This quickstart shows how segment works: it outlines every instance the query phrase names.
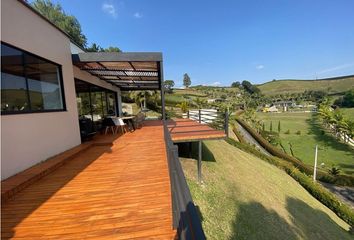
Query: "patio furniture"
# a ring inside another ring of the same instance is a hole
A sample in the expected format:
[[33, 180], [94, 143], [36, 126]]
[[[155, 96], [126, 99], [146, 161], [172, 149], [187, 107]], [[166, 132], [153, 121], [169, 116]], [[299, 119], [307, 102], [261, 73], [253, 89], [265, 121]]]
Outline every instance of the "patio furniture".
[[127, 124], [125, 124], [122, 118], [118, 117], [114, 118], [113, 119], [113, 120], [115, 124], [117, 132], [118, 132], [118, 129], [121, 129], [123, 135], [126, 131], [127, 133]]
[[106, 117], [108, 118], [104, 118], [102, 122], [102, 126], [105, 130], [105, 134], [107, 134], [108, 131], [111, 130], [113, 135], [115, 132], [115, 130], [114, 130], [116, 126], [116, 125], [112, 118]]
[[92, 120], [84, 117], [81, 117], [79, 120], [80, 134], [82, 141], [88, 140], [89, 139], [93, 137], [96, 133]]
[[122, 120], [126, 122], [127, 122], [127, 124], [130, 130], [130, 126], [134, 132], [136, 128], [135, 129], [134, 123], [134, 119], [137, 117], [135, 116], [125, 116], [120, 118], [122, 119]]
[[141, 128], [142, 126], [142, 124], [145, 119], [145, 114], [141, 112], [137, 114], [135, 118], [135, 122], [136, 128]]

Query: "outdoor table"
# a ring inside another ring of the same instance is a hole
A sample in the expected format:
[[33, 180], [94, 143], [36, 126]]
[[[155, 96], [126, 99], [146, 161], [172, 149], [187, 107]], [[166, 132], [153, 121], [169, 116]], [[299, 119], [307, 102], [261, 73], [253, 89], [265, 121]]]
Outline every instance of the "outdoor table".
[[127, 122], [128, 127], [130, 128], [131, 125], [132, 128], [134, 132], [136, 130], [134, 125], [133, 118], [134, 120], [135, 116], [125, 116], [120, 118], [122, 119], [122, 120]]

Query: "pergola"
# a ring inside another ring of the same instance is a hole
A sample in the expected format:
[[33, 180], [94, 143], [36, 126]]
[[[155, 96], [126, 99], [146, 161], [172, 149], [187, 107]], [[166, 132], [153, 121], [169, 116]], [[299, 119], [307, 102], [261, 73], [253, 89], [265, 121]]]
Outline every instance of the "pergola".
[[162, 53], [158, 52], [82, 52], [84, 53], [72, 54], [73, 64], [82, 70], [86, 71], [102, 80], [118, 87], [123, 91], [140, 90], [161, 90], [162, 119], [165, 119], [165, 109], [163, 85], [163, 72]]

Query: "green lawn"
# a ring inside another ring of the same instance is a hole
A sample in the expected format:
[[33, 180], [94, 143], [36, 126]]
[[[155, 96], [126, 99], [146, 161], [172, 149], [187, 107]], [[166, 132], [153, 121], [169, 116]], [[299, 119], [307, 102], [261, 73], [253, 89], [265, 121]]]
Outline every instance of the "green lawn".
[[[318, 164], [325, 163], [324, 168], [329, 168], [335, 165], [341, 169], [345, 174], [354, 174], [354, 149], [343, 143], [341, 143], [330, 134], [322, 131], [322, 129], [316, 116], [311, 113], [257, 113], [257, 118], [265, 121], [265, 129], [268, 130], [271, 120], [273, 124], [273, 131], [277, 131], [278, 122], [281, 121], [281, 130], [280, 137], [282, 144], [289, 155], [291, 154], [289, 142], [293, 147], [294, 156], [311, 165], [314, 163], [314, 153], [315, 145], [319, 144]], [[300, 135], [295, 134], [298, 130], [302, 131]], [[286, 130], [290, 130], [290, 134], [285, 134]]]
[[344, 115], [345, 117], [349, 119], [354, 120], [354, 108], [341, 108], [340, 110]]
[[353, 239], [346, 231], [349, 226], [323, 205], [314, 198], [294, 180], [284, 172], [274, 166], [236, 148], [223, 141], [210, 141], [205, 143], [209, 151], [208, 161], [203, 161], [203, 177], [204, 183], [200, 185], [196, 183], [196, 160], [182, 159], [182, 163], [194, 201], [198, 206], [201, 213], [203, 227], [208, 239], [313, 239]]

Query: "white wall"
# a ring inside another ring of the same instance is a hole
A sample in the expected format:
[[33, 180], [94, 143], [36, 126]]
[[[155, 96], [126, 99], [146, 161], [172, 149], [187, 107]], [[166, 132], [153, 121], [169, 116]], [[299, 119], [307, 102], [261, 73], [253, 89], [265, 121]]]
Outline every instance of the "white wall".
[[43, 19], [38, 16], [18, 1], [12, 0], [1, 1], [1, 27], [2, 41], [30, 52], [50, 60], [58, 64], [62, 65], [62, 71], [67, 111], [63, 112], [47, 113], [39, 113], [8, 115], [1, 116], [1, 136], [2, 140], [1, 145], [1, 179], [7, 178], [39, 162], [73, 147], [80, 144], [80, 139], [76, 101], [73, 71], [70, 48], [70, 41], [63, 33], [59, 31]]

